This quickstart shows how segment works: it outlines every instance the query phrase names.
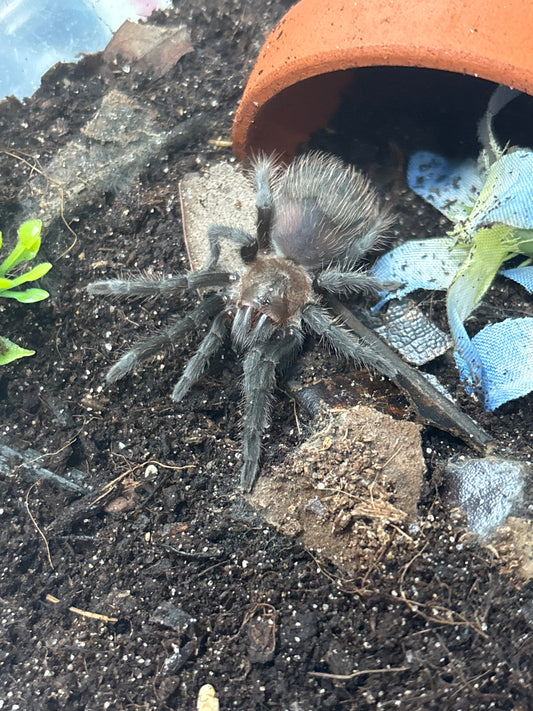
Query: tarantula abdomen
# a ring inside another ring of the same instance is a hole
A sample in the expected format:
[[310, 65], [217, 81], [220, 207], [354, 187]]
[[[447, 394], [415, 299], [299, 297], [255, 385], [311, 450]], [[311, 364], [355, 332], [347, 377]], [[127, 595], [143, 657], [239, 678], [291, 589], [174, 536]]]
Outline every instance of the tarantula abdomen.
[[[376, 290], [381, 286], [373, 277], [356, 266], [362, 257], [375, 245], [390, 222], [388, 213], [381, 208], [375, 191], [365, 177], [333, 156], [315, 152], [297, 157], [289, 167], [283, 169], [270, 157], [261, 157], [254, 163], [258, 216], [257, 234], [253, 236], [238, 229], [214, 224], [208, 230], [210, 253], [206, 264], [201, 270], [180, 276], [94, 282], [87, 287], [92, 294], [114, 294], [122, 296], [169, 295], [186, 290], [211, 290], [191, 312], [133, 347], [108, 371], [107, 382], [115, 382], [163, 348], [176, 342], [186, 333], [211, 321], [209, 330], [185, 368], [172, 393], [173, 400], [179, 402], [200, 378], [210, 360], [229, 340], [243, 359], [244, 413], [241, 485], [246, 492], [252, 488], [259, 468], [262, 434], [268, 422], [277, 371], [294, 357], [301, 347], [306, 330], [315, 332], [339, 354], [360, 364], [379, 365], [381, 372], [387, 372], [388, 365], [367, 345], [334, 321], [321, 301], [323, 292], [343, 294]], [[218, 266], [221, 239], [228, 239], [240, 245], [242, 265], [236, 275]]]

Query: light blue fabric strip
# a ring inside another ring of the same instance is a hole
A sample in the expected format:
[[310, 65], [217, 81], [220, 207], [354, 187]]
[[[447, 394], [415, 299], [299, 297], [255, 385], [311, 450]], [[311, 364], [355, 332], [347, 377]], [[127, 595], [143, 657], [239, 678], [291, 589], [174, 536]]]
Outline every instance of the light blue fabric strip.
[[486, 410], [492, 410], [513, 399], [524, 396], [533, 390], [533, 318], [510, 319], [487, 326], [474, 336], [471, 342], [477, 356], [483, 365], [483, 378], [482, 385]]
[[393, 298], [399, 299], [417, 289], [436, 290], [445, 290], [449, 288], [457, 271], [464, 261], [468, 253], [468, 248], [459, 246], [453, 249], [454, 241], [447, 237], [424, 240], [411, 240], [399, 246], [382, 256], [375, 264], [372, 270], [373, 275], [379, 280], [383, 282], [391, 281], [401, 283], [401, 287], [393, 292], [384, 292], [373, 310], [378, 310], [388, 301]]
[[513, 268], [499, 271], [501, 274], [515, 281], [525, 288], [529, 293], [533, 293], [533, 266]]
[[491, 167], [486, 177], [486, 181], [480, 193], [479, 198], [465, 224], [468, 232], [472, 234], [482, 227], [498, 223], [524, 229], [533, 229], [533, 151], [520, 149], [502, 156]]
[[407, 181], [410, 188], [452, 221], [456, 222], [466, 219], [484, 184], [484, 177], [478, 166], [477, 162], [471, 159], [460, 163], [450, 161], [433, 153], [423, 151], [414, 153], [409, 162], [407, 173]]

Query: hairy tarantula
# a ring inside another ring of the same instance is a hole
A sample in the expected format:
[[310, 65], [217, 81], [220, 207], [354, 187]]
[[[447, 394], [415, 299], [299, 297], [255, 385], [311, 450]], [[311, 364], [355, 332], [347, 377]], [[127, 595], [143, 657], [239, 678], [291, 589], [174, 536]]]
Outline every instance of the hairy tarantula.
[[[380, 207], [375, 190], [364, 176], [335, 157], [319, 152], [311, 152], [296, 158], [287, 168], [279, 166], [273, 158], [263, 156], [254, 161], [258, 233], [254, 237], [243, 230], [215, 224], [208, 229], [210, 252], [203, 269], [187, 274], [168, 277], [120, 279], [93, 282], [87, 287], [90, 293], [129, 297], [159, 294], [169, 296], [187, 290], [212, 290], [190, 313], [137, 344], [120, 358], [107, 373], [107, 383], [113, 383], [130, 373], [137, 365], [192, 330], [211, 320], [210, 328], [173, 389], [172, 399], [178, 403], [201, 376], [210, 359], [230, 337], [235, 350], [243, 354], [244, 423], [241, 486], [246, 492], [252, 489], [258, 472], [262, 435], [268, 421], [277, 368], [291, 360], [301, 348], [306, 328], [320, 335], [338, 354], [366, 365], [379, 365], [382, 372], [387, 372], [387, 364], [366, 344], [337, 324], [321, 304], [321, 292], [348, 294], [359, 291], [375, 291], [381, 286], [369, 273], [355, 267], [361, 258], [376, 242], [390, 223], [388, 212]], [[231, 240], [239, 245], [243, 267], [241, 273], [235, 274], [218, 268], [221, 239]]]

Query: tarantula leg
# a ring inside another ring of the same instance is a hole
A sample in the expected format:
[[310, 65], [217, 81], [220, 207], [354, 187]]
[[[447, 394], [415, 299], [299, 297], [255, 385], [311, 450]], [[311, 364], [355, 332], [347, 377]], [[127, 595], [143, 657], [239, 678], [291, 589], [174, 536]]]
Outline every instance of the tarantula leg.
[[269, 246], [273, 209], [273, 201], [271, 189], [271, 182], [274, 165], [273, 157], [262, 155], [254, 161], [254, 174], [256, 186], [257, 231], [257, 240], [259, 248], [263, 249]]
[[390, 377], [395, 376], [395, 371], [386, 360], [379, 355], [368, 345], [358, 339], [345, 329], [336, 325], [328, 314], [319, 306], [309, 303], [302, 308], [302, 317], [307, 326], [327, 341], [336, 352], [362, 365], [379, 367], [380, 372]]
[[198, 349], [186, 366], [181, 377], [174, 387], [172, 394], [172, 399], [177, 402], [181, 401], [191, 387], [201, 376], [207, 366], [212, 355], [220, 349], [229, 331], [228, 317], [226, 313], [222, 311], [214, 320], [209, 331], [201, 343]]
[[218, 243], [222, 240], [228, 240], [241, 245], [249, 245], [255, 241], [253, 237], [246, 231], [238, 228], [217, 224], [213, 224], [208, 229], [208, 236], [209, 240]]
[[155, 355], [162, 350], [165, 346], [173, 344], [177, 338], [190, 331], [201, 326], [205, 322], [220, 312], [225, 307], [225, 299], [221, 296], [217, 294], [205, 299], [185, 317], [178, 320], [146, 339], [140, 342], [122, 356], [111, 368], [106, 375], [107, 383], [114, 383], [128, 374], [141, 362]]
[[213, 270], [217, 266], [220, 256], [221, 251], [220, 247], [220, 243], [216, 232], [210, 227], [207, 232], [207, 234], [209, 245], [209, 254], [201, 270], [204, 271]]
[[244, 390], [245, 402], [243, 444], [243, 464], [241, 472], [241, 486], [244, 491], [250, 491], [253, 487], [258, 473], [262, 435], [269, 419], [272, 395], [276, 381], [276, 368], [280, 363], [289, 360], [301, 346], [303, 335], [299, 331], [276, 340], [260, 343], [250, 349], [243, 362], [244, 376]]
[[315, 284], [317, 288], [334, 294], [349, 295], [353, 293], [363, 293], [372, 295], [378, 293], [386, 288], [384, 284], [367, 272], [361, 270], [357, 271], [345, 271], [331, 268], [323, 271], [316, 277]]
[[389, 209], [381, 207], [374, 201], [373, 210], [374, 214], [371, 219], [371, 224], [367, 226], [366, 231], [355, 239], [351, 239], [343, 257], [347, 263], [357, 263], [363, 258], [368, 251], [378, 246], [383, 239], [383, 236], [393, 223], [394, 219]]
[[208, 237], [211, 245], [217, 245], [210, 249], [218, 249], [218, 254], [220, 254], [220, 240], [226, 240], [231, 241], [241, 245], [241, 256], [245, 262], [253, 260], [256, 256], [258, 247], [256, 239], [247, 232], [241, 229], [218, 224], [213, 224], [208, 229]]
[[137, 278], [129, 279], [115, 279], [98, 281], [88, 284], [87, 289], [91, 295], [114, 295], [120, 297], [146, 297], [154, 295], [169, 295], [189, 289], [198, 289], [224, 286], [234, 281], [234, 275], [225, 271], [208, 271], [193, 272], [188, 274], [169, 277]]

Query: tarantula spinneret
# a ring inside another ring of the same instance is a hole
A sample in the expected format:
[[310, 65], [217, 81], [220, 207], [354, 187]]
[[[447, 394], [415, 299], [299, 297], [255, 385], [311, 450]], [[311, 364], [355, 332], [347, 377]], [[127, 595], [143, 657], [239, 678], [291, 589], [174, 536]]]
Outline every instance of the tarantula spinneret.
[[[257, 234], [253, 236], [239, 229], [215, 224], [208, 229], [210, 255], [202, 269], [188, 274], [167, 277], [120, 279], [90, 283], [89, 293], [132, 297], [158, 295], [170, 296], [184, 290], [210, 291], [191, 312], [136, 345], [119, 359], [107, 374], [107, 382], [113, 383], [127, 375], [141, 362], [178, 341], [186, 333], [211, 321], [209, 330], [185, 368], [172, 393], [173, 401], [181, 401], [206, 368], [210, 359], [229, 339], [243, 359], [244, 419], [241, 485], [244, 490], [251, 491], [258, 473], [262, 435], [268, 421], [277, 370], [293, 359], [301, 347], [306, 329], [319, 334], [338, 354], [364, 365], [379, 365], [381, 372], [387, 372], [387, 364], [367, 345], [336, 323], [321, 302], [321, 293], [348, 294], [360, 291], [377, 291], [381, 286], [371, 275], [356, 267], [362, 257], [373, 247], [390, 223], [388, 212], [380, 207], [376, 192], [364, 176], [335, 157], [320, 152], [311, 152], [296, 158], [287, 168], [280, 167], [273, 158], [263, 156], [254, 161], [257, 213]], [[237, 243], [243, 267], [237, 275], [218, 267], [222, 239]]]

